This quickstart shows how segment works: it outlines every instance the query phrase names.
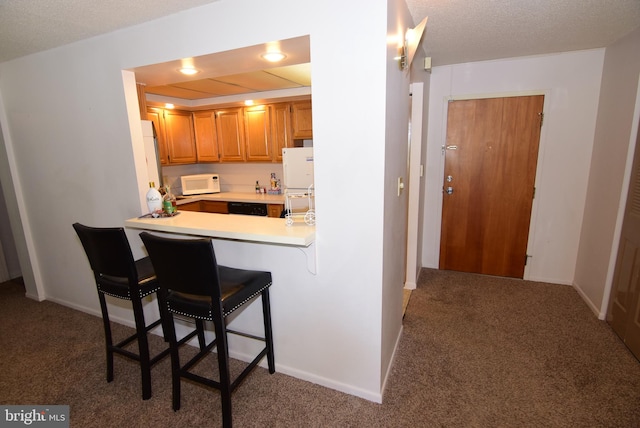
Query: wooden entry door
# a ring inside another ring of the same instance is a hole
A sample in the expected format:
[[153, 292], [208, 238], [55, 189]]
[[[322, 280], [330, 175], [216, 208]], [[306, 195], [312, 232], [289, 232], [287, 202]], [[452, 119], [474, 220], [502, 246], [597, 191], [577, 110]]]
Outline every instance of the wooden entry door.
[[449, 102], [445, 158], [440, 259], [440, 269], [479, 273], [491, 275], [522, 278], [524, 270], [536, 171], [544, 95], [453, 101]]
[[616, 333], [625, 343], [635, 356], [640, 360], [640, 131], [637, 138], [630, 183], [618, 250], [610, 300], [607, 316], [607, 321]]

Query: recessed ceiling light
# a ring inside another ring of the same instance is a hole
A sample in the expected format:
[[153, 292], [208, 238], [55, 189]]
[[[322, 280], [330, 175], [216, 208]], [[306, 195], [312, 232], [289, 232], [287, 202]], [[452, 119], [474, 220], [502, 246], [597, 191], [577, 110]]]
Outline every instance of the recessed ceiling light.
[[196, 69], [191, 67], [184, 67], [178, 70], [183, 74], [188, 75], [193, 75], [198, 73], [200, 71]]
[[264, 54], [261, 57], [270, 62], [278, 62], [284, 59], [286, 56], [280, 52], [268, 52]]

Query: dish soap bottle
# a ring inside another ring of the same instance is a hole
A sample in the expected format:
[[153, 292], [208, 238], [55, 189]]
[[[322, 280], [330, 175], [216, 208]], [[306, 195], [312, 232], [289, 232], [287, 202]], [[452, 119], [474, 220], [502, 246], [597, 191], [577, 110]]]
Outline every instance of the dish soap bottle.
[[165, 213], [170, 216], [174, 214], [177, 210], [176, 198], [171, 192], [170, 187], [168, 184], [166, 187], [166, 192], [163, 197], [162, 208]]
[[151, 213], [157, 212], [162, 210], [162, 197], [159, 191], [155, 187], [155, 182], [149, 182], [149, 189], [146, 195], [146, 200], [149, 211]]

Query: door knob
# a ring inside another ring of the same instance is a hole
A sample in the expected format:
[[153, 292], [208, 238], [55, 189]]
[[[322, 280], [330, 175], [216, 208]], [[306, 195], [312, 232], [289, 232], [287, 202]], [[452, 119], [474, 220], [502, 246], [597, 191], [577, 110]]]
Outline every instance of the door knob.
[[447, 194], [449, 195], [453, 194], [453, 187], [449, 186], [444, 189]]

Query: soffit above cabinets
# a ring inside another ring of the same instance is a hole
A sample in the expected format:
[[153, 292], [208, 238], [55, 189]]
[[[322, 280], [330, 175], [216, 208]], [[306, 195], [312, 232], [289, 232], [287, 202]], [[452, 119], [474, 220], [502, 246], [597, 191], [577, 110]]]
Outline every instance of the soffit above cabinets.
[[[252, 93], [309, 87], [311, 86], [311, 73], [309, 36], [295, 38], [191, 58], [177, 60], [135, 68], [131, 70], [136, 73], [136, 81], [145, 85], [146, 94], [192, 100], [198, 100]], [[270, 63], [261, 57], [266, 51], [278, 50], [287, 56], [280, 63]], [[178, 70], [186, 64], [200, 71], [191, 77], [183, 75]]]
[[226, 96], [305, 87], [311, 87], [310, 64], [306, 63], [257, 71], [203, 79], [193, 80], [154, 86], [146, 86], [145, 90], [147, 94], [151, 94], [193, 100]]

